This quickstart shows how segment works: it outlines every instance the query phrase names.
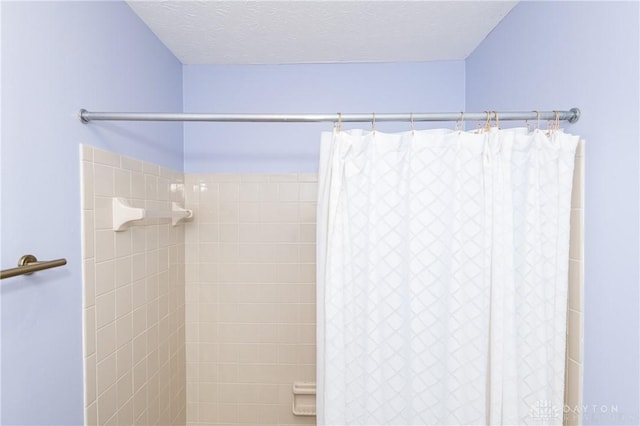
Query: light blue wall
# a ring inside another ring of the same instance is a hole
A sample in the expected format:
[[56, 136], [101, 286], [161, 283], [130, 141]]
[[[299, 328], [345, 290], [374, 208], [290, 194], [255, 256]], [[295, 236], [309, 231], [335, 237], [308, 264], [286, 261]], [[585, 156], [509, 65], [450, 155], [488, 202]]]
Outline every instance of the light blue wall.
[[[122, 2], [2, 2], [2, 147], [1, 266], [13, 265], [21, 254], [32, 252], [43, 259], [67, 257], [69, 266], [28, 277], [3, 280], [2, 289], [2, 399], [1, 424], [77, 424], [82, 422], [81, 286], [78, 143], [86, 143], [177, 169], [193, 172], [316, 172], [319, 132], [331, 128], [330, 124], [191, 124], [183, 126], [175, 123], [97, 123], [82, 126], [75, 117], [78, 109], [132, 111], [180, 111], [195, 111], [228, 112], [368, 112], [547, 109], [581, 107], [584, 117], [569, 129], [587, 139], [586, 279], [585, 292], [585, 403], [617, 405], [629, 423], [638, 423], [638, 140], [638, 3], [599, 2], [523, 2], [514, 9], [466, 62], [265, 66], [182, 66]], [[409, 124], [377, 124], [382, 131], [405, 130]], [[599, 417], [590, 422], [613, 423], [611, 417]]]
[[180, 110], [182, 106], [181, 65], [123, 2], [10, 2], [2, 1], [2, 90], [1, 213], [1, 267], [11, 267], [24, 253], [33, 253], [41, 259], [68, 258], [68, 266], [33, 275], [3, 280], [1, 284], [2, 328], [1, 378], [2, 398], [0, 423], [5, 424], [79, 424], [83, 423], [82, 356], [79, 143], [89, 144], [181, 170], [183, 162], [181, 124], [125, 124], [103, 123], [81, 124], [76, 117], [79, 108], [98, 110]]
[[584, 402], [589, 405], [617, 407], [619, 413], [611, 414], [588, 408], [584, 424], [639, 424], [639, 287], [638, 261], [639, 151], [639, 78], [639, 2], [548, 2], [520, 2], [467, 60], [467, 110], [546, 110], [579, 107], [583, 115], [579, 122], [568, 127], [569, 132], [581, 135], [586, 139], [586, 171], [584, 329]]
[[[393, 112], [458, 111], [464, 109], [464, 61], [445, 62], [377, 64], [318, 64], [263, 66], [211, 66], [199, 65], [185, 66], [183, 72], [184, 110], [188, 112], [284, 113]], [[331, 130], [331, 123], [292, 124], [272, 123], [189, 123], [184, 126], [185, 172], [316, 172], [318, 167], [320, 131]], [[409, 123], [377, 123], [376, 129], [386, 131], [409, 130]], [[368, 123], [346, 124], [342, 127], [368, 127]], [[416, 124], [417, 129], [427, 126]]]

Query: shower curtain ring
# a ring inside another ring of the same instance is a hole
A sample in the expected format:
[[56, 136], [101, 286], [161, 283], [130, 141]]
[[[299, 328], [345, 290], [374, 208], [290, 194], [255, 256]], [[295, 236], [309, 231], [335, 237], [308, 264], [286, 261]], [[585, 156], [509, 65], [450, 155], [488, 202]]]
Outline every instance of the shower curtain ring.
[[376, 112], [372, 113], [372, 131], [374, 134], [376, 130], [375, 126], [376, 122], [375, 113]]
[[459, 132], [461, 132], [463, 127], [464, 119], [464, 111], [461, 111], [459, 120], [458, 121], [456, 124], [456, 130]]
[[414, 120], [413, 116], [413, 112], [411, 112], [410, 115], [411, 135], [415, 135]]
[[339, 111], [338, 115], [337, 130], [339, 132], [343, 131], [342, 130], [342, 115]]

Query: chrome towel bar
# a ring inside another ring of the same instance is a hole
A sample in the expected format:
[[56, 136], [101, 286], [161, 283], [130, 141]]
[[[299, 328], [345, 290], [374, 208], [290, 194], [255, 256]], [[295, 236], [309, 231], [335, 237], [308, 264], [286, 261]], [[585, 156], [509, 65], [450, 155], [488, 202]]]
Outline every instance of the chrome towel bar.
[[63, 266], [67, 264], [67, 260], [63, 258], [50, 261], [38, 261], [35, 256], [28, 254], [21, 257], [18, 263], [19, 267], [7, 269], [0, 271], [0, 279], [4, 279], [21, 275], [29, 275], [37, 271]]

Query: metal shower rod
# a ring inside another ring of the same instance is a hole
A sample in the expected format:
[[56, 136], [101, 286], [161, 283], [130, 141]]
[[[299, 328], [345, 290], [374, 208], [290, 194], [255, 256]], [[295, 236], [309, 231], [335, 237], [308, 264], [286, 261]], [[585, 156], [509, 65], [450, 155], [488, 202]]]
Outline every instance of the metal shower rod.
[[85, 123], [92, 121], [162, 121], [185, 122], [291, 122], [296, 123], [319, 122], [379, 122], [402, 121], [406, 122], [443, 121], [475, 121], [498, 120], [505, 121], [528, 120], [560, 120], [572, 123], [578, 121], [581, 112], [577, 107], [569, 110], [559, 111], [543, 111], [503, 112], [490, 111], [480, 112], [446, 112], [424, 113], [302, 113], [280, 114], [246, 113], [161, 113], [139, 112], [94, 112], [81, 109], [79, 113], [80, 120]]

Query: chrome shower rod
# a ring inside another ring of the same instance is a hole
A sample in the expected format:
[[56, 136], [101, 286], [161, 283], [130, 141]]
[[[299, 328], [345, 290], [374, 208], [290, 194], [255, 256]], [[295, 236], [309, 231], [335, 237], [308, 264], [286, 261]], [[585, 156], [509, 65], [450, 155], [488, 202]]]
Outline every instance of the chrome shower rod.
[[395, 121], [399, 122], [454, 121], [479, 121], [496, 120], [505, 121], [528, 120], [560, 120], [575, 123], [580, 118], [580, 111], [577, 107], [563, 111], [540, 111], [510, 112], [489, 111], [481, 112], [447, 112], [425, 113], [304, 113], [278, 114], [248, 113], [161, 113], [139, 112], [94, 112], [83, 109], [79, 111], [79, 118], [84, 124], [93, 121], [162, 121], [185, 122], [284, 122], [298, 123], [319, 122], [386, 122]]

